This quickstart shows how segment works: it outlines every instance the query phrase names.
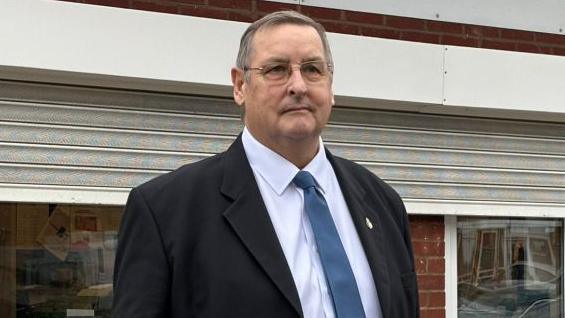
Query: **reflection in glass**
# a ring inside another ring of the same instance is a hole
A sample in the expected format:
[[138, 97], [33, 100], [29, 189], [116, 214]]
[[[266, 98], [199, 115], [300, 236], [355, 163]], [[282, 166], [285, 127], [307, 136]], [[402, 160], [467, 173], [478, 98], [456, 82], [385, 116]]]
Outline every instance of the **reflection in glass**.
[[116, 207], [40, 204], [0, 203], [0, 223], [5, 237], [0, 241], [0, 250], [2, 254], [0, 270], [0, 284], [5, 292], [0, 295], [0, 317], [10, 318], [15, 317], [68, 317], [76, 315], [96, 317], [110, 317], [112, 294], [112, 278], [118, 227], [121, 219], [121, 207]]
[[562, 221], [550, 220], [482, 218], [459, 218], [457, 226], [458, 307], [458, 318], [479, 317], [483, 318], [496, 317], [534, 317], [539, 318], [552, 317], [562, 317], [562, 260]]

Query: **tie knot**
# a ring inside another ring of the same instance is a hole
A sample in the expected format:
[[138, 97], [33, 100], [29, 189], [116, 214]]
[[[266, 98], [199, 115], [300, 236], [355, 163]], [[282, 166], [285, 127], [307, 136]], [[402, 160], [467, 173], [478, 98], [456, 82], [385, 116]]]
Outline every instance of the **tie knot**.
[[300, 188], [304, 190], [311, 187], [316, 187], [316, 183], [314, 178], [309, 172], [305, 171], [299, 171], [296, 175], [293, 180], [293, 183]]

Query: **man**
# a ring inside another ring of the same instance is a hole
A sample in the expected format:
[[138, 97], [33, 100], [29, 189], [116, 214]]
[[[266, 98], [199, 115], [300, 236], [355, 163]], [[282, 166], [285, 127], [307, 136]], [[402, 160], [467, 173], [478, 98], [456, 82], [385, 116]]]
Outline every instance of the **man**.
[[243, 109], [245, 129], [226, 152], [179, 169], [133, 189], [128, 200], [120, 231], [114, 278], [114, 317], [121, 317], [392, 317], [405, 318], [418, 316], [418, 297], [407, 216], [400, 198], [389, 186], [362, 167], [344, 159], [332, 156], [323, 146], [320, 135], [329, 118], [334, 101], [332, 92], [333, 64], [330, 50], [323, 28], [311, 19], [292, 11], [272, 13], [252, 24], [243, 35], [236, 67], [231, 70], [234, 99]]

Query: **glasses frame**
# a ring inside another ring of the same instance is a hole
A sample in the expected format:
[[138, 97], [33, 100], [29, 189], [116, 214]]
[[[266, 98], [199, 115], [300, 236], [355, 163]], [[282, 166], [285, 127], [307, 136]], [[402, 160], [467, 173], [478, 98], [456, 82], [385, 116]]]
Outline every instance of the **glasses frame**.
[[[333, 65], [322, 60], [312, 60], [299, 63], [279, 62], [268, 63], [260, 67], [249, 67], [245, 66], [243, 69], [244, 72], [251, 71], [259, 71], [262, 76], [269, 81], [274, 82], [285, 83], [289, 80], [291, 76], [294, 71], [294, 67], [297, 66], [302, 78], [307, 82], [312, 83], [316, 83], [325, 78], [333, 75]], [[321, 63], [326, 66], [325, 72], [321, 75], [320, 80], [311, 80], [306, 76], [302, 73], [302, 66], [315, 63]], [[266, 76], [269, 74], [264, 71], [269, 68], [268, 67], [274, 65], [286, 65], [288, 68], [287, 74], [279, 79], [270, 79]]]

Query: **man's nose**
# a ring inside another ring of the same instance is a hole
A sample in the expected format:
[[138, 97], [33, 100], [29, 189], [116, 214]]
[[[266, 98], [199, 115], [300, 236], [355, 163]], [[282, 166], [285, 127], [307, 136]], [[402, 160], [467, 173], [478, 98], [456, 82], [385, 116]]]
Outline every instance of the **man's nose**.
[[293, 66], [291, 72], [289, 79], [288, 86], [288, 90], [290, 95], [295, 95], [299, 96], [304, 95], [307, 91], [307, 85], [301, 73], [300, 68], [299, 66]]

